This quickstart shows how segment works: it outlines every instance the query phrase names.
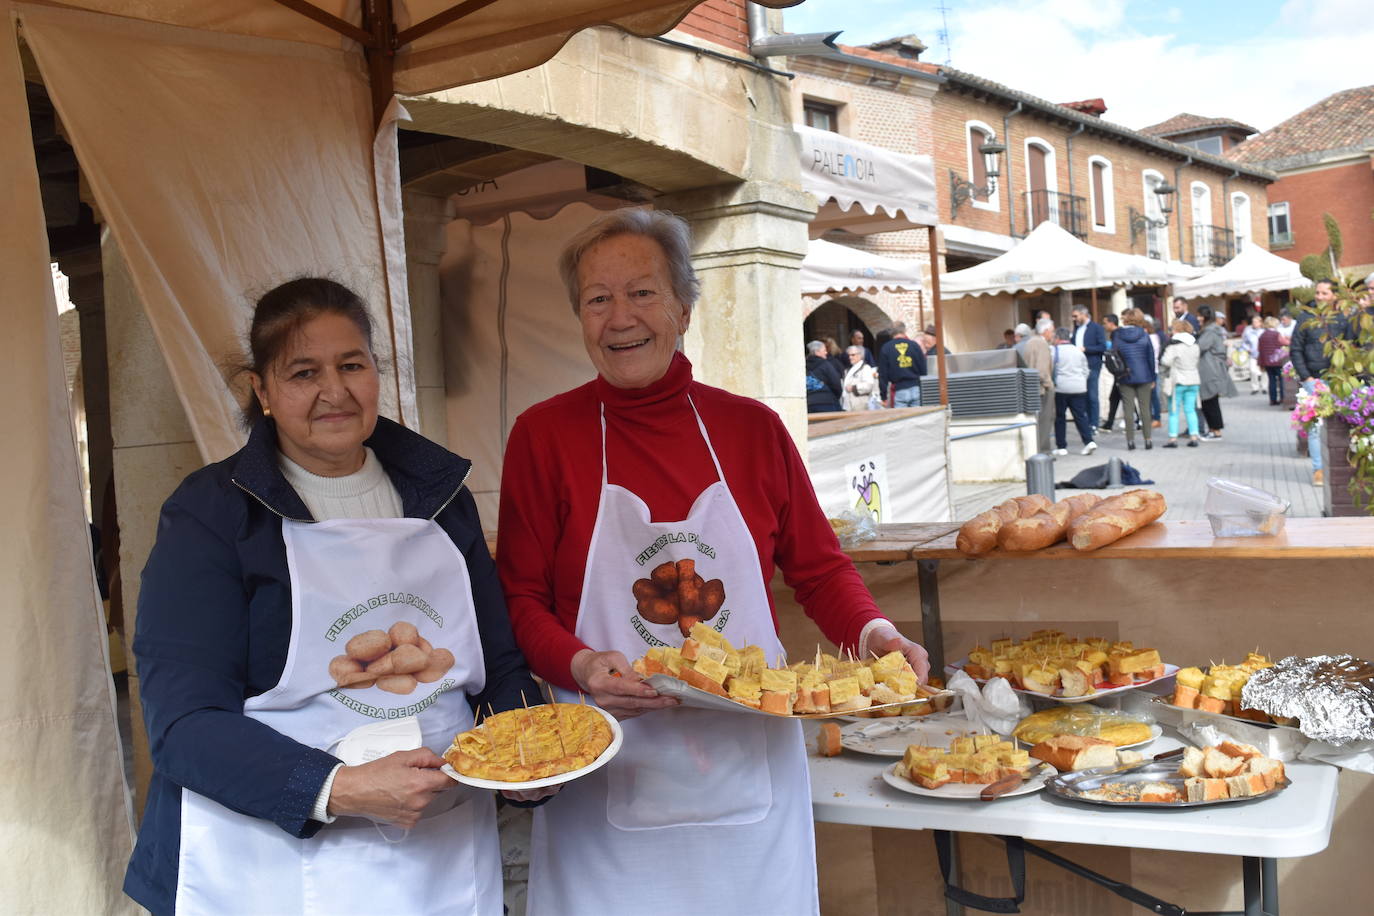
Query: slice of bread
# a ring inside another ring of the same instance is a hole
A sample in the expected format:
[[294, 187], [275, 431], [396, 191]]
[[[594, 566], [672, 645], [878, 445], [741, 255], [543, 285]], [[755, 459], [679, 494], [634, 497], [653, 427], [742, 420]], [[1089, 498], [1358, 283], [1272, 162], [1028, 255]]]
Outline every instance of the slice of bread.
[[1141, 785], [1140, 802], [1169, 803], [1183, 801], [1185, 796], [1176, 786], [1163, 782], [1152, 782]]
[[1195, 778], [1203, 776], [1204, 753], [1196, 747], [1185, 747], [1178, 773], [1186, 778]]
[[1209, 777], [1223, 779], [1237, 774], [1244, 768], [1246, 762], [1244, 758], [1231, 757], [1215, 747], [1209, 747], [1204, 750], [1203, 759], [1203, 771]]

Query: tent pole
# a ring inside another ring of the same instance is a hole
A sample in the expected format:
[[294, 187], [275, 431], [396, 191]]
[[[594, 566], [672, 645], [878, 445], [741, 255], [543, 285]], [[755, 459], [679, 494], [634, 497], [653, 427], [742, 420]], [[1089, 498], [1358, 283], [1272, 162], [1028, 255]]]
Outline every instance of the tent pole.
[[275, 2], [319, 23], [324, 26], [356, 41], [365, 47], [369, 47], [373, 39], [371, 33], [347, 21], [334, 16], [306, 0], [275, 0]]
[[392, 4], [392, 0], [365, 0], [363, 14], [364, 26], [371, 36], [371, 42], [363, 48], [368, 71], [372, 102], [374, 131], [380, 124], [394, 94], [394, 71], [395, 33]]
[[931, 295], [936, 339], [935, 350], [939, 376], [940, 405], [945, 406], [949, 404], [946, 364], [943, 332], [942, 311], [940, 301], [940, 279], [937, 237], [937, 227], [928, 225], [928, 241], [931, 263]]
[[1098, 291], [1096, 287], [1091, 289], [1091, 314], [1093, 322], [1099, 321], [1098, 300]]

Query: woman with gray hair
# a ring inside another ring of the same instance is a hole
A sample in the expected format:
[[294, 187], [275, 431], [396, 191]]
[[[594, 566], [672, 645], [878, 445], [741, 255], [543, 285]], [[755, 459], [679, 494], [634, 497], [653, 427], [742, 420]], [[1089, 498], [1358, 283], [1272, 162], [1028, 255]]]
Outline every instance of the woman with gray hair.
[[[693, 626], [708, 626], [737, 646], [759, 645], [770, 662], [783, 653], [768, 584], [779, 567], [800, 603], [830, 640], [863, 656], [901, 650], [924, 681], [927, 655], [883, 617], [817, 503], [805, 466], [779, 417], [767, 406], [697, 382], [677, 343], [688, 327], [697, 293], [686, 223], [669, 213], [623, 209], [600, 219], [569, 242], [560, 264], [598, 378], [529, 409], [517, 419], [506, 446], [497, 561], [516, 635], [536, 672], [574, 703], [579, 691], [623, 721], [624, 747], [607, 766], [565, 785], [556, 805], [536, 812], [531, 843], [529, 913], [692, 912], [816, 913], [818, 905], [809, 777], [799, 722], [686, 707], [652, 689], [630, 665], [652, 647], [680, 645]], [[667, 599], [645, 602], [643, 581], [651, 572], [672, 586]], [[708, 844], [711, 880], [684, 864]], [[691, 599], [705, 588], [719, 600]]]
[[882, 408], [881, 402], [877, 395], [877, 371], [875, 367], [866, 363], [864, 347], [854, 345], [847, 348], [846, 353], [850, 365], [842, 380], [843, 393], [841, 397], [842, 410], [850, 411]]

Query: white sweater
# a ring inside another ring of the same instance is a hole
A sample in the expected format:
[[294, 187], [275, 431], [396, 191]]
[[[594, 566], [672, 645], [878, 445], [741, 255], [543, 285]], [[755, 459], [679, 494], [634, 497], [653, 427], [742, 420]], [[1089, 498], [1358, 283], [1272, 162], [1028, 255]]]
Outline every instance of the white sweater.
[[401, 498], [372, 450], [364, 446], [365, 458], [362, 467], [354, 473], [340, 477], [327, 477], [316, 475], [301, 467], [283, 454], [278, 453], [278, 464], [288, 482], [300, 496], [316, 521], [344, 518], [397, 518], [403, 515]]

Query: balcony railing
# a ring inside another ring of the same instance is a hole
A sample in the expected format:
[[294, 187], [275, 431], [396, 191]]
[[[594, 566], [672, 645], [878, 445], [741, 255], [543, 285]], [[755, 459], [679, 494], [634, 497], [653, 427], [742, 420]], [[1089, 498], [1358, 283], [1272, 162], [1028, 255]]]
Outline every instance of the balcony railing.
[[1081, 239], [1086, 237], [1085, 198], [1042, 189], [1025, 191], [1025, 232], [1029, 232], [1045, 221], [1053, 222]]
[[1192, 256], [1191, 265], [1203, 267], [1220, 267], [1232, 259], [1235, 254], [1234, 232], [1224, 227], [1207, 225], [1193, 225], [1192, 230]]

